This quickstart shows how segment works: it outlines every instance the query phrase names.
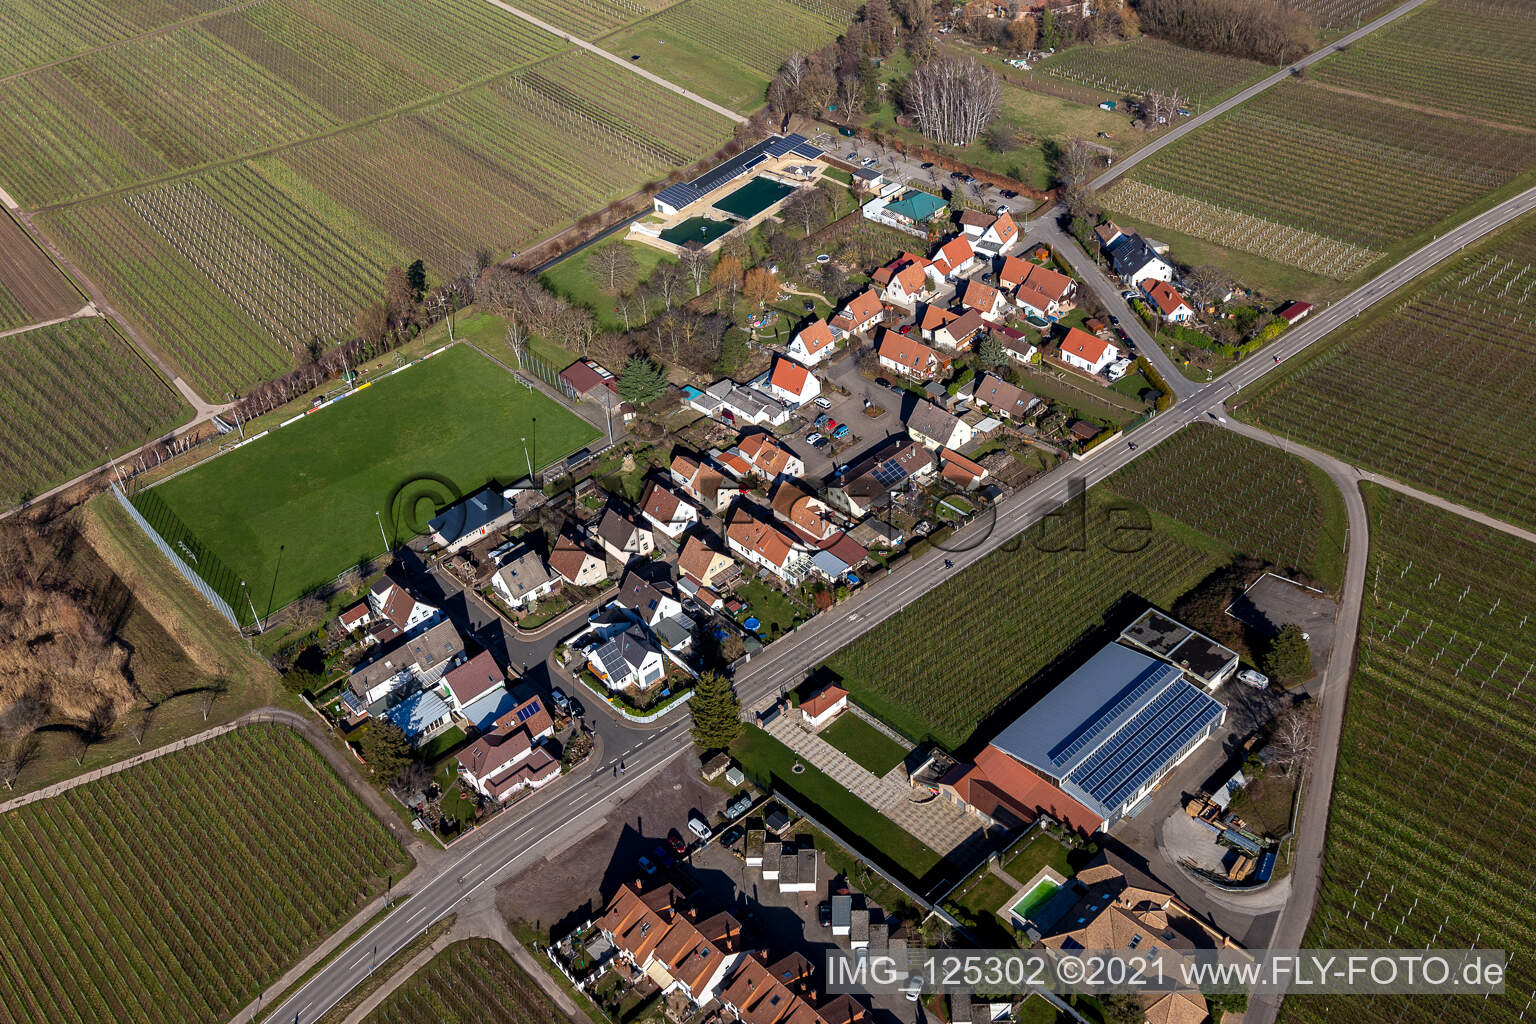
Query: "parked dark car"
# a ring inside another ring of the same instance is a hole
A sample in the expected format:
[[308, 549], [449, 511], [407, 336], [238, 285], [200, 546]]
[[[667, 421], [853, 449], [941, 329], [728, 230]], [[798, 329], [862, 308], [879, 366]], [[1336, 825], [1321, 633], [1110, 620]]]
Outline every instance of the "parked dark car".
[[574, 717], [584, 717], [584, 707], [576, 697], [567, 697], [570, 710], [570, 714]]
[[819, 921], [822, 927], [827, 928], [831, 927], [831, 919], [832, 917], [830, 901], [821, 901], [818, 906], [818, 915]]
[[729, 848], [735, 845], [744, 835], [743, 831], [740, 827], [734, 826], [724, 832], [719, 841], [722, 848]]
[[881, 377], [877, 377], [874, 382], [878, 386], [886, 388], [891, 387], [891, 383], [888, 378]]
[[934, 166], [933, 162], [925, 162], [921, 164], [921, 169], [927, 170]]

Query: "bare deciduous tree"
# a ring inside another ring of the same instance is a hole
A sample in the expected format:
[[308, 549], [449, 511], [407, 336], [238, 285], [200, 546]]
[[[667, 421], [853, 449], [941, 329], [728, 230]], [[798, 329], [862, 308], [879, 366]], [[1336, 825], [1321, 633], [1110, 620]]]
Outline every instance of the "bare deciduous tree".
[[1177, 112], [1185, 106], [1186, 100], [1180, 91], [1175, 88], [1171, 90], [1155, 89], [1149, 90], [1143, 102], [1143, 117], [1149, 127], [1171, 124], [1178, 116]]
[[649, 277], [647, 282], [656, 293], [661, 296], [666, 310], [670, 312], [672, 308], [675, 294], [681, 282], [681, 273], [677, 264], [672, 262], [661, 262]]
[[695, 297], [702, 293], [702, 285], [708, 279], [711, 257], [697, 241], [690, 241], [679, 254], [679, 261], [695, 288]]
[[975, 140], [997, 115], [1001, 97], [999, 79], [995, 72], [975, 59], [944, 56], [919, 66], [908, 78], [902, 96], [903, 105], [924, 135], [946, 145], [965, 145]]
[[636, 270], [635, 261], [629, 247], [621, 243], [614, 243], [594, 250], [588, 260], [589, 271], [602, 289], [610, 294], [616, 294], [633, 282]]
[[1311, 701], [1290, 708], [1281, 715], [1270, 743], [1273, 754], [1273, 763], [1288, 775], [1299, 774], [1309, 762], [1314, 749], [1317, 726], [1316, 706]]

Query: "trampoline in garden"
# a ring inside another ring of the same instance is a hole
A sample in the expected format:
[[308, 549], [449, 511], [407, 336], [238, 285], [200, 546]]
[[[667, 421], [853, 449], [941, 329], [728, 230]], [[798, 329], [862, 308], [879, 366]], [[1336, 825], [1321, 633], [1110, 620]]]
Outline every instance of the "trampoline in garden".
[[759, 619], [754, 616], [753, 617], [749, 617], [743, 622], [743, 626], [747, 629], [754, 632], [758, 630], [761, 624]]
[[758, 177], [713, 204], [714, 208], [728, 214], [748, 220], [794, 191], [795, 187], [764, 177]]
[[734, 226], [733, 222], [714, 219], [696, 215], [659, 233], [661, 240], [677, 245], [684, 245], [691, 241], [698, 241], [702, 244], [707, 244], [724, 234]]

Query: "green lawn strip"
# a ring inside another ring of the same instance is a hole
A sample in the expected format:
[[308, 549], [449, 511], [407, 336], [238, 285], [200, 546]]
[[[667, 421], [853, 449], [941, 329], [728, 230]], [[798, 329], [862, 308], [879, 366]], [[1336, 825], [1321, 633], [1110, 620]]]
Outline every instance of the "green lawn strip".
[[1057, 1007], [1044, 997], [1036, 994], [1030, 994], [1016, 1007], [1015, 1024], [1054, 1024], [1065, 1019]]
[[845, 712], [829, 726], [821, 731], [820, 737], [846, 754], [875, 775], [883, 776], [902, 762], [909, 751], [853, 713]]
[[456, 921], [456, 914], [451, 913], [432, 924], [370, 973], [364, 981], [353, 989], [318, 1019], [317, 1024], [340, 1024], [370, 996], [381, 988], [413, 958], [451, 928]]
[[1020, 385], [1026, 390], [1066, 408], [1081, 417], [1106, 420], [1119, 427], [1131, 422], [1142, 410], [1141, 404], [1107, 388], [1101, 388], [1087, 381], [1060, 380], [1043, 370], [1026, 366]]
[[418, 758], [425, 763], [434, 763], [444, 758], [466, 743], [467, 737], [462, 727], [455, 725], [432, 739], [418, 749]]
[[508, 483], [527, 474], [521, 437], [528, 437], [536, 467], [549, 464], [597, 437], [596, 429], [538, 391], [525, 388], [469, 348], [460, 345], [225, 456], [136, 496], [141, 508], [147, 494], [168, 508], [237, 580], [247, 580], [251, 599], [263, 616], [384, 549], [380, 518], [391, 546], [411, 538], [439, 506], [470, 495], [494, 480]]
[[[540, 280], [547, 288], [576, 305], [585, 307], [593, 311], [603, 329], [611, 331], [622, 331], [625, 325], [615, 310], [617, 293], [606, 291], [606, 282], [599, 279], [598, 271], [591, 264], [592, 256], [615, 245], [627, 249], [634, 263], [634, 281], [642, 285], [662, 262], [673, 262], [674, 258], [651, 246], [617, 238], [584, 248], [560, 261], [541, 275]], [[653, 305], [660, 305], [661, 299], [655, 299]]]
[[740, 621], [754, 617], [760, 621], [758, 631], [772, 640], [798, 625], [811, 615], [808, 610], [794, 602], [780, 590], [755, 576], [736, 586], [733, 594], [748, 607], [737, 616]]
[[813, 804], [806, 809], [827, 824], [835, 823], [845, 832], [844, 839], [913, 879], [919, 879], [941, 862], [941, 856], [903, 830], [813, 766], [806, 764], [804, 772], [796, 773], [791, 768], [797, 763], [804, 763], [793, 751], [760, 729], [747, 728], [732, 748], [733, 756], [754, 779], [786, 788]]

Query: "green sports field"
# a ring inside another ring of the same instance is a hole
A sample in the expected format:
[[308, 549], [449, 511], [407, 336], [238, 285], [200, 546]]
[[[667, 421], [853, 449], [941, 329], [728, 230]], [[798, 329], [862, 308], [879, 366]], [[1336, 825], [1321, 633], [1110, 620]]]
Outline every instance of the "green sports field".
[[527, 474], [521, 438], [528, 437], [534, 467], [547, 465], [596, 438], [597, 431], [558, 403], [519, 384], [509, 373], [462, 344], [385, 379], [334, 405], [133, 497], [136, 504], [169, 542], [193, 552], [199, 572], [244, 616], [250, 613], [238, 590], [243, 579], [262, 617], [331, 579], [350, 566], [383, 552], [380, 519], [392, 545], [409, 540], [440, 505], [470, 495], [492, 480], [507, 484]]

